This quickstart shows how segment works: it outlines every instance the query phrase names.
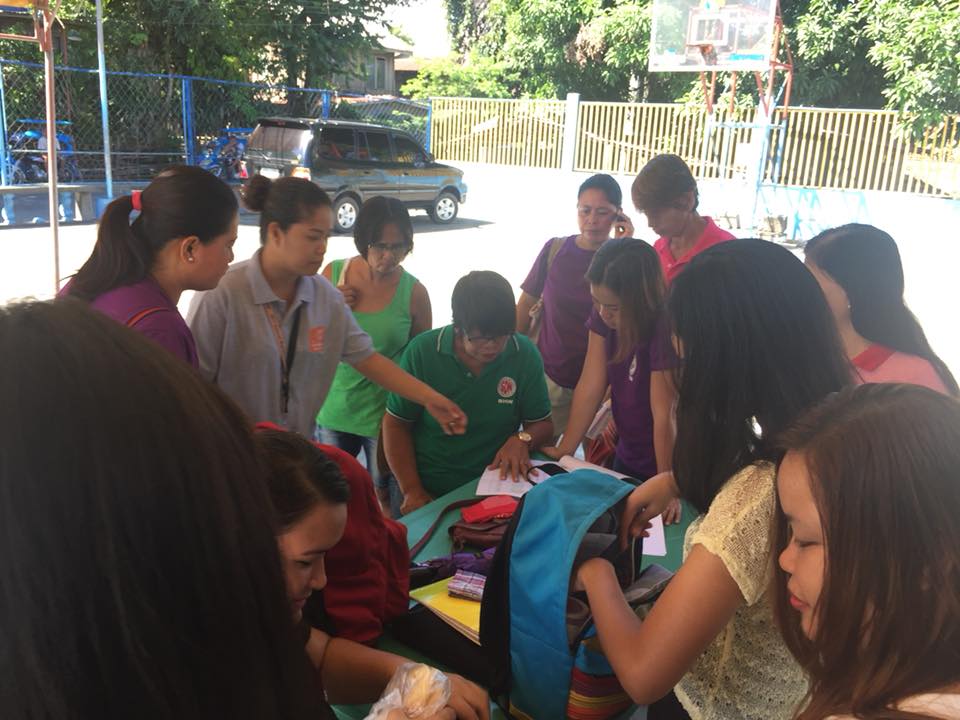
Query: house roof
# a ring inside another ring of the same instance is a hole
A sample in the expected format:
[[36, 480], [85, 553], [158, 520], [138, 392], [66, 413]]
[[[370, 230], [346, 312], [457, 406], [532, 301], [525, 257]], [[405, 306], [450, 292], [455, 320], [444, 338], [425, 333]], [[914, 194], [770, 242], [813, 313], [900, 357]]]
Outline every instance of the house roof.
[[369, 34], [376, 38], [376, 45], [381, 49], [393, 53], [396, 58], [404, 58], [412, 56], [413, 52], [413, 47], [399, 38], [390, 33], [388, 29], [379, 23], [364, 23], [365, 28]]

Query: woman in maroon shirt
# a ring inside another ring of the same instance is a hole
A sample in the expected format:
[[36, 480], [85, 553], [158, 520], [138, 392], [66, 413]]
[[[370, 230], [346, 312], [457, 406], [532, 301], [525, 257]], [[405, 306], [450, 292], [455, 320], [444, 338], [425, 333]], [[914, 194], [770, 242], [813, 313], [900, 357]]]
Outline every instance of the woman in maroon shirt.
[[[191, 166], [181, 166], [162, 173], [143, 190], [116, 199], [108, 205], [99, 225], [97, 240], [91, 255], [61, 293], [79, 297], [116, 321], [140, 332], [195, 368], [200, 366], [193, 336], [176, 307], [184, 290], [209, 290], [216, 286], [232, 260], [238, 225], [238, 202], [231, 188], [207, 171]], [[129, 216], [138, 213], [132, 223]]]

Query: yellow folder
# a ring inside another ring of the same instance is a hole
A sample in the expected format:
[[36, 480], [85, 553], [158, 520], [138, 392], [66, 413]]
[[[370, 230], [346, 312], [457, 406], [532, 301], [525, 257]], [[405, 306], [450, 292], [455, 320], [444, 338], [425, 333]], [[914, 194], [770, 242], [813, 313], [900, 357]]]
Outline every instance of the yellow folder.
[[417, 589], [410, 592], [410, 597], [424, 605], [449, 625], [478, 645], [480, 644], [479, 635], [481, 602], [473, 601], [449, 596], [448, 587], [452, 578], [446, 579]]

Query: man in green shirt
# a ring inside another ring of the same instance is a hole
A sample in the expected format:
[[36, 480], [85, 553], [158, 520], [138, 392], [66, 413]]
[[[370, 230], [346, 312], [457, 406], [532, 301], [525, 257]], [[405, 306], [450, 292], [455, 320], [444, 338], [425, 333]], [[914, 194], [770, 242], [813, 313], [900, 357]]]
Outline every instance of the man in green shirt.
[[488, 271], [474, 271], [459, 280], [452, 294], [453, 325], [423, 333], [409, 342], [399, 365], [413, 376], [424, 380], [463, 409], [470, 421], [465, 434], [451, 437], [421, 406], [390, 393], [383, 425], [383, 441], [387, 460], [398, 481], [404, 498], [401, 510], [405, 514], [479, 476], [486, 467], [499, 467], [503, 478], [522, 482], [530, 469], [530, 453], [552, 441], [551, 408], [539, 353], [529, 338], [515, 333], [515, 308], [513, 290], [501, 275]]

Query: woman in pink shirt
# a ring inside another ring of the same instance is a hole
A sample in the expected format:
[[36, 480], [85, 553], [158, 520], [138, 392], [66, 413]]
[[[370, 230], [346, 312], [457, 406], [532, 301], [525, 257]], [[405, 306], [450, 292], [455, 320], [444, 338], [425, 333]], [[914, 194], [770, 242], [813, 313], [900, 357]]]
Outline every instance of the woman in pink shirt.
[[701, 216], [697, 211], [699, 198], [696, 181], [686, 163], [678, 155], [662, 154], [654, 157], [641, 169], [632, 186], [632, 198], [637, 210], [645, 214], [649, 227], [659, 236], [654, 245], [660, 259], [665, 279], [668, 285], [697, 254], [716, 244], [734, 239], [732, 234], [718, 227], [710, 216]]
[[863, 224], [848, 224], [819, 234], [808, 242], [805, 248], [805, 263], [821, 286], [833, 314], [846, 351], [863, 383], [909, 383], [925, 386], [942, 393], [958, 396], [958, 385], [947, 366], [932, 350], [919, 323], [904, 302], [904, 274], [898, 249], [892, 237], [878, 228]]

